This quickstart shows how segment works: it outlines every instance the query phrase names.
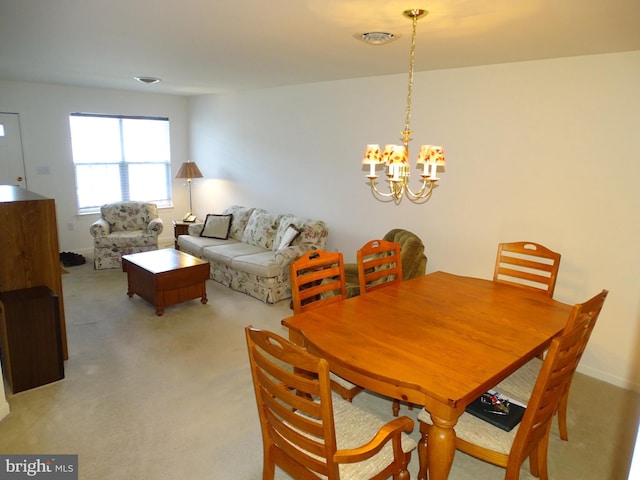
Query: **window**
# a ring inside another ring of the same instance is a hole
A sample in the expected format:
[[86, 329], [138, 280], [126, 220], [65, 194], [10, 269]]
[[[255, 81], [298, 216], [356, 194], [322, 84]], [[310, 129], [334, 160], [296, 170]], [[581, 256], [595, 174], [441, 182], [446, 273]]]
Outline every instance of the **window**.
[[71, 113], [70, 118], [71, 141], [76, 180], [76, 189], [79, 214], [96, 213], [102, 204], [120, 201], [144, 201], [156, 203], [160, 207], [172, 207], [169, 118], [133, 117], [76, 113]]

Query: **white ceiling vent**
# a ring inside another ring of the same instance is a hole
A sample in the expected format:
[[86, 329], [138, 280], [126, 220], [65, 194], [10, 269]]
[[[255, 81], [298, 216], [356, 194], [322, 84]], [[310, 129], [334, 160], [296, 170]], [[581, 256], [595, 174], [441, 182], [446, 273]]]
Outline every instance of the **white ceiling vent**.
[[367, 32], [359, 35], [358, 39], [359, 38], [364, 42], [373, 45], [381, 45], [386, 44], [394, 40], [396, 37], [394, 34], [385, 32]]

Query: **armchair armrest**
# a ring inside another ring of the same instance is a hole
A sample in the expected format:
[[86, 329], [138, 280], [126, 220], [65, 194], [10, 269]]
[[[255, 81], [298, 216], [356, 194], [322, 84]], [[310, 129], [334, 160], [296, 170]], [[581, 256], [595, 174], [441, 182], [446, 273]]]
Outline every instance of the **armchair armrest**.
[[89, 231], [93, 237], [99, 237], [109, 235], [111, 231], [110, 225], [107, 221], [101, 218], [91, 224]]
[[335, 463], [353, 463], [362, 461], [372, 457], [380, 451], [387, 443], [391, 442], [393, 450], [394, 459], [398, 460], [404, 454], [402, 448], [402, 432], [410, 433], [413, 429], [414, 424], [413, 420], [408, 417], [404, 416], [395, 419], [386, 423], [368, 443], [359, 447], [349, 449], [337, 450], [334, 456]]
[[147, 231], [154, 233], [158, 236], [163, 230], [163, 221], [162, 219], [158, 217], [159, 218], [152, 219], [147, 226]]
[[345, 263], [344, 266], [345, 278], [345, 282], [348, 284], [359, 285], [359, 280], [357, 263]]

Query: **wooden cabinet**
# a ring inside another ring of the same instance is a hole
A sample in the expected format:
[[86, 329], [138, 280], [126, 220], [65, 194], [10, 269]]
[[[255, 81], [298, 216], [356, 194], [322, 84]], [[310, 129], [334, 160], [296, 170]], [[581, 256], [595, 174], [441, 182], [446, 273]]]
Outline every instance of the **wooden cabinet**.
[[61, 346], [64, 360], [68, 359], [68, 355], [62, 286], [55, 201], [15, 186], [0, 185], [0, 292], [4, 292], [40, 286], [48, 287], [58, 298], [58, 307], [61, 332]]
[[57, 381], [64, 378], [64, 369], [61, 344], [61, 334], [58, 304], [59, 298], [48, 287], [40, 286], [0, 293], [0, 344], [2, 348], [2, 365], [9, 386], [14, 394], [29, 389]]

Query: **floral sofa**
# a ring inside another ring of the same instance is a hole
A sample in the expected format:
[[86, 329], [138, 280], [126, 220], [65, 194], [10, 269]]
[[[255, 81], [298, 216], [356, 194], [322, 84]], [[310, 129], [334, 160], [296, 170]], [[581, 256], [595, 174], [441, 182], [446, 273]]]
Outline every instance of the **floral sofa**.
[[163, 221], [158, 216], [157, 206], [153, 203], [133, 202], [118, 202], [103, 205], [100, 210], [102, 216], [90, 226], [90, 232], [94, 239], [94, 269], [102, 269], [121, 268], [122, 260], [122, 255], [137, 253], [158, 249], [158, 236], [163, 230]]
[[[210, 278], [228, 287], [250, 295], [267, 303], [274, 303], [291, 297], [289, 274], [289, 265], [308, 250], [325, 248], [328, 231], [325, 222], [303, 218], [288, 214], [275, 214], [259, 208], [249, 208], [235, 205], [228, 208], [220, 215], [208, 215], [204, 223], [197, 223], [189, 226], [189, 234], [178, 236], [178, 248], [182, 251], [203, 259], [210, 263]], [[215, 221], [219, 226], [208, 229]]]

